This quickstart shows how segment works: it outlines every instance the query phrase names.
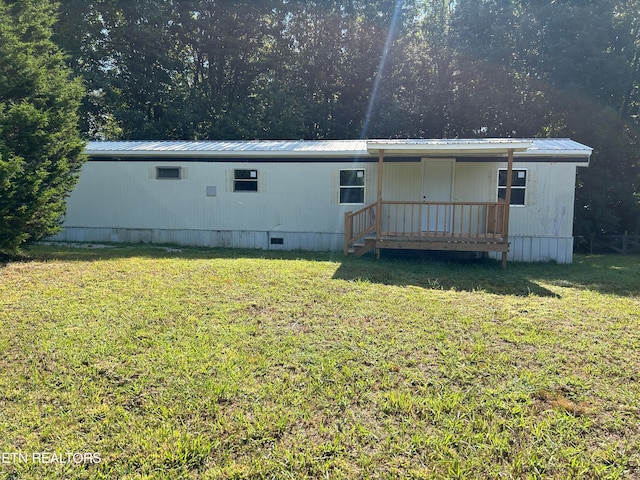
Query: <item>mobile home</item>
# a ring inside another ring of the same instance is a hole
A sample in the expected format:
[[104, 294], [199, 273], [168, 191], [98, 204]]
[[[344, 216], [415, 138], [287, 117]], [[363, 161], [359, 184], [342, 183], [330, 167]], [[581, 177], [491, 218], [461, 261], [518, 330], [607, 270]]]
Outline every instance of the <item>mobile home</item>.
[[59, 240], [101, 242], [144, 242], [268, 249], [334, 250], [356, 255], [388, 249], [422, 249], [478, 251], [503, 260], [571, 262], [573, 246], [572, 231], [576, 168], [588, 166], [591, 148], [568, 139], [482, 139], [406, 140], [253, 141], [90, 141], [86, 149], [88, 160], [82, 168], [78, 184], [70, 197]]

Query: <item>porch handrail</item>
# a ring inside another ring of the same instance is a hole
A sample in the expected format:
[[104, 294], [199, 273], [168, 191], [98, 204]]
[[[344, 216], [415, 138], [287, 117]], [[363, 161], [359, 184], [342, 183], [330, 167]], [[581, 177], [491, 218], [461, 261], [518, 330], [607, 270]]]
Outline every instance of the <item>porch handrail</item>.
[[[435, 202], [415, 201], [381, 201], [382, 212], [377, 212], [377, 202], [353, 212], [346, 212], [344, 218], [344, 250], [346, 255], [361, 240], [375, 236], [376, 242], [382, 237], [411, 238], [418, 241], [422, 238], [426, 241], [441, 239], [441, 241], [484, 242], [495, 244], [508, 244], [504, 220], [507, 205], [502, 202], [449, 202], [439, 201]], [[381, 226], [380, 231], [376, 230], [378, 222]], [[376, 220], [378, 213], [381, 217]]]
[[504, 226], [504, 214], [506, 204], [501, 202], [477, 202], [383, 201], [382, 222], [383, 226], [380, 234], [384, 236], [403, 236], [412, 237], [416, 236], [469, 238], [470, 239], [493, 239], [497, 241], [503, 240], [505, 231]]
[[375, 212], [376, 204], [374, 203], [353, 212], [346, 212], [344, 219], [344, 230], [345, 234], [344, 249], [345, 256], [348, 253], [349, 249], [357, 242], [375, 231], [376, 226], [375, 217]]

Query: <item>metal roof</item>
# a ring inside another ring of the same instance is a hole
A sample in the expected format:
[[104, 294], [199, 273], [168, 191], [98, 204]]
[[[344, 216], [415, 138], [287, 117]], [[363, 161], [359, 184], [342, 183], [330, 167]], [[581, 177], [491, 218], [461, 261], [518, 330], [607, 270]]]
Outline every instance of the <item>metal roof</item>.
[[564, 156], [590, 156], [593, 149], [583, 144], [567, 138], [538, 138], [536, 139], [530, 139], [532, 146], [528, 148], [524, 155], [541, 155]]
[[411, 139], [403, 140], [399, 139], [389, 140], [372, 140], [367, 142], [367, 148], [369, 152], [376, 153], [383, 149], [387, 153], [441, 154], [501, 154], [506, 153], [510, 149], [516, 151], [525, 151], [532, 146], [532, 142], [528, 140], [524, 140], [507, 138], [485, 138], [483, 139]]
[[245, 141], [236, 141], [93, 141], [88, 143], [85, 152], [92, 156], [175, 156], [242, 157], [331, 156], [350, 156], [369, 155], [366, 148], [366, 140], [320, 140], [316, 141], [304, 140], [295, 141], [291, 140], [273, 140]]
[[243, 140], [229, 141], [89, 141], [84, 153], [94, 157], [197, 157], [282, 158], [286, 157], [311, 158], [370, 156], [383, 149], [387, 155], [413, 154], [466, 155], [504, 155], [508, 149], [514, 149], [517, 156], [590, 156], [593, 149], [570, 139], [552, 139], [542, 138], [532, 139], [484, 138], [482, 139], [414, 139], [374, 140], [265, 140], [247, 141]]

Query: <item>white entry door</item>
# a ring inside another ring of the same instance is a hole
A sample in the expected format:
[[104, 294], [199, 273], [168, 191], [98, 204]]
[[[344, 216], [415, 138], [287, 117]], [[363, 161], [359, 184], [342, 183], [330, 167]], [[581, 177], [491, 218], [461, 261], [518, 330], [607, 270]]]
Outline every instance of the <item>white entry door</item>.
[[[423, 170], [422, 197], [422, 202], [451, 202], [452, 198], [454, 165], [454, 159], [440, 159], [436, 160], [428, 159], [422, 159]], [[443, 205], [435, 206], [433, 205], [428, 208], [423, 207], [421, 224], [423, 231], [443, 233], [450, 231], [451, 215], [451, 207]]]

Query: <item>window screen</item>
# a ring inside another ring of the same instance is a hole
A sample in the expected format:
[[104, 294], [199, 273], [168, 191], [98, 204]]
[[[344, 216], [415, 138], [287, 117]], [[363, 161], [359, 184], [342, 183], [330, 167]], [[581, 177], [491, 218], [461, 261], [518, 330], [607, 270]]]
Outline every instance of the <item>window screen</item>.
[[234, 170], [234, 192], [258, 192], [258, 170], [242, 169]]
[[340, 190], [339, 195], [341, 204], [363, 204], [365, 197], [365, 172], [362, 168], [357, 170], [340, 170]]
[[[527, 178], [527, 171], [522, 169], [513, 169], [512, 174], [511, 205], [525, 205], [525, 198]], [[508, 173], [506, 169], [500, 169], [498, 173], [498, 200], [505, 200], [506, 198], [507, 173]]]
[[156, 179], [181, 179], [181, 167], [156, 167]]

